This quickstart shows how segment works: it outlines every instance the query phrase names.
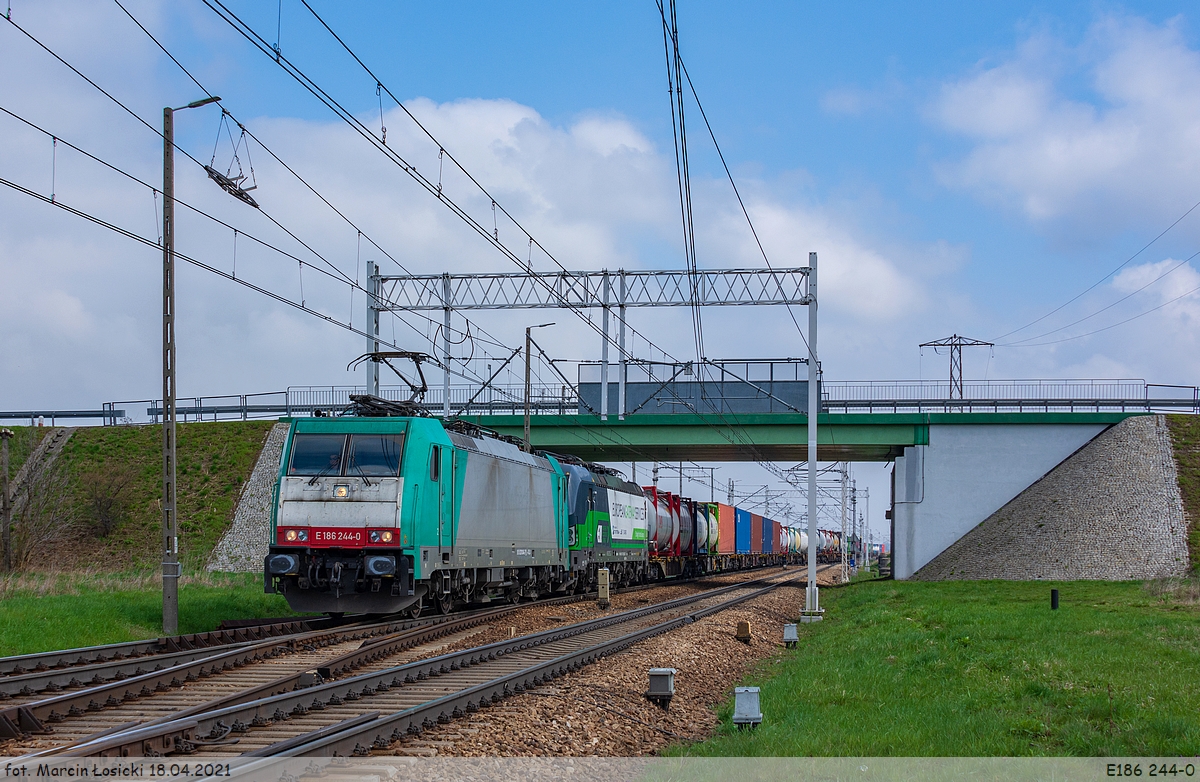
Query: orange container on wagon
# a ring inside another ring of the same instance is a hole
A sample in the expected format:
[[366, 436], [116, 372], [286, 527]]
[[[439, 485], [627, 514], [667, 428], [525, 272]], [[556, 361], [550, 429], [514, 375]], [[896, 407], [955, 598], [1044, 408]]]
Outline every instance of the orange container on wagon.
[[732, 506], [722, 503], [716, 504], [717, 512], [716, 516], [718, 525], [718, 554], [735, 554], [736, 532], [735, 510]]

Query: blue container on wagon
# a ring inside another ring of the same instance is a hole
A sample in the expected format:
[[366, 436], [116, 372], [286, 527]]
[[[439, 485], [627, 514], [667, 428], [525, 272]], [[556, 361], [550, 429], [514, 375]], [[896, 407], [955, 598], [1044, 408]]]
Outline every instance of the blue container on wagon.
[[735, 507], [735, 552], [738, 554], [749, 554], [751, 551], [751, 516], [750, 512]]
[[766, 554], [774, 553], [775, 549], [775, 538], [778, 536], [774, 533], [775, 525], [773, 521], [764, 517], [762, 528], [762, 552]]

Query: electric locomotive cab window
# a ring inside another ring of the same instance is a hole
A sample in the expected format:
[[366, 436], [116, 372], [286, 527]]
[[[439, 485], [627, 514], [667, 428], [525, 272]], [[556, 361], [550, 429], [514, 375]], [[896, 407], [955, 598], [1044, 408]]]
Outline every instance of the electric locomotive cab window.
[[309, 475], [313, 476], [334, 475], [341, 475], [347, 436], [343, 434], [297, 434], [293, 439], [289, 475]]
[[430, 469], [430, 480], [437, 481], [440, 479], [440, 465], [441, 447], [437, 445], [431, 446]]
[[356, 434], [351, 436], [345, 474], [349, 476], [381, 476], [385, 477], [398, 475], [403, 445], [403, 434]]

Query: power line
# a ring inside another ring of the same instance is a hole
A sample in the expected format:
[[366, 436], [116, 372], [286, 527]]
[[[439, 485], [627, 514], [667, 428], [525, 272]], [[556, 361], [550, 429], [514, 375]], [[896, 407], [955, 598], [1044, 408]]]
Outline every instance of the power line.
[[1116, 267], [1083, 291], [1059, 306], [1042, 316], [1018, 328], [999, 336], [992, 340], [996, 342], [1030, 327], [1055, 314], [1096, 288], [1143, 253], [1171, 230], [1200, 206], [1200, 200], [1193, 205], [1158, 235], [1136, 252]]
[[1160, 275], [1119, 299], [1098, 310], [1084, 317], [1058, 328], [1043, 333], [1033, 337], [1026, 338], [1009, 343], [1000, 344], [1000, 347], [1022, 347], [1026, 343], [1060, 332], [1086, 321], [1120, 304], [1161, 280], [1200, 255], [1200, 251], [1198, 251]]
[[[728, 179], [757, 246], [768, 269], [774, 270], [750, 216], [730, 168], [724, 156], [689, 73], [683, 60], [679, 56], [678, 67], [687, 83]], [[786, 308], [793, 323], [807, 350], [808, 347], [807, 338], [799, 324], [790, 303]], [[664, 27], [664, 36], [666, 36], [668, 28], [662, 1], [657, 0]]]
[[[175, 203], [228, 229], [233, 230], [236, 234], [249, 239], [257, 244], [335, 281], [367, 294], [366, 290], [356, 284], [302, 259], [289, 252], [228, 223], [196, 206], [176, 198]], [[108, 169], [151, 191], [157, 195], [158, 191], [153, 185], [142, 180], [135, 175], [109, 162], [104, 160], [8, 109], [0, 105], [0, 111], [48, 137], [55, 138], [57, 142]], [[432, 319], [418, 313], [414, 313], [428, 320]]]
[[[524, 271], [531, 271], [531, 266], [500, 240], [497, 225], [490, 231], [443, 191], [440, 183], [436, 184], [422, 174], [394, 149], [385, 144], [354, 115], [286, 57], [273, 50], [261, 35], [218, 0], [203, 0], [206, 5], [238, 32], [253, 46], [272, 59], [309, 92], [355, 130], [358, 134], [442, 203], [503, 255]], [[305, 6], [375, 83], [379, 90], [386, 93], [421, 129], [438, 146], [440, 155], [447, 158], [490, 200], [494, 215], [498, 209], [528, 240], [531, 247], [536, 244], [541, 251], [563, 271], [569, 271], [555, 256], [548, 251], [482, 186], [408, 110], [394, 94], [312, 8], [305, 1]], [[540, 277], [532, 278], [610, 344], [616, 344], [613, 336], [606, 333], [577, 308], [570, 306], [564, 295]], [[670, 353], [631, 327], [634, 334], [645, 340], [650, 347], [677, 361]], [[760, 461], [763, 466], [778, 468]], [[753, 444], [747, 444], [753, 453]]]
[[[334, 272], [332, 273], [310, 263], [305, 262], [294, 255], [229, 224], [222, 220], [189, 204], [176, 199], [176, 201], [191, 210], [208, 218], [221, 225], [250, 238], [261, 245], [281, 254], [282, 255], [297, 261], [300, 265], [302, 274], [303, 267], [306, 266], [327, 276], [338, 279], [338, 281], [348, 285], [353, 289], [359, 290], [369, 297], [371, 293], [356, 283], [358, 282], [352, 279], [305, 242], [298, 237], [295, 233], [280, 223], [273, 217], [264, 210], [260, 208], [258, 211], [281, 230], [318, 258]], [[124, 111], [156, 135], [157, 137], [162, 138], [162, 132], [144, 119], [112, 94], [103, 88], [97, 83], [72, 65], [32, 34], [16, 23], [9, 20], [12, 25], [33, 42], [59, 62], [70, 70], [106, 97]], [[95, 161], [100, 163], [113, 170], [150, 189], [156, 196], [158, 191], [154, 186], [144, 182], [136, 177], [96, 157], [73, 145], [69, 145], [75, 150]], [[151, 36], [152, 40], [162, 48], [168, 55], [197, 85], [203, 91], [208, 95], [208, 91], [179, 63], [177, 59], [170, 55], [158, 41]], [[176, 149], [178, 149], [189, 159], [203, 169], [204, 165], [186, 150], [176, 145]], [[11, 115], [34, 128], [55, 138], [56, 137], [43, 129], [16, 115], [6, 111]], [[478, 379], [452, 370], [448, 367], [442, 367], [447, 371], [469, 380], [478, 380]], [[422, 334], [419, 330], [403, 319], [399, 319], [406, 325], [413, 329], [418, 335]], [[288, 166], [264, 145], [262, 146], [277, 160], [286, 167]], [[505, 345], [489, 335], [493, 343], [498, 347], [503, 347], [507, 349]], [[441, 367], [441, 361], [436, 359], [435, 362]], [[257, 138], [250, 134], [252, 138], [261, 143]], [[464, 371], [468, 371], [464, 366]], [[145, 28], [139, 24], [139, 27]], [[239, 124], [239, 127], [245, 128]], [[136, 19], [133, 20], [137, 23]]]
[[[371, 337], [371, 335], [333, 317], [324, 314], [275, 292], [249, 282], [243, 278], [236, 278], [231, 274], [197, 259], [176, 251], [175, 256], [197, 267], [236, 283], [263, 295], [363, 337]], [[26, 196], [61, 209], [67, 212], [141, 244], [161, 250], [161, 245], [157, 242], [84, 211], [70, 206], [59, 200], [51, 200], [50, 198], [9, 180], [0, 177], [0, 184]], [[398, 346], [385, 342], [389, 347], [400, 350]]]
[[1175, 302], [1188, 297], [1200, 291], [1200, 285], [1186, 292], [1157, 306], [1114, 324], [1089, 332], [1057, 340], [1021, 345], [1016, 347], [1033, 347], [1057, 344], [1094, 335], [1117, 327], [1138, 319], [1161, 309]]
[[703, 331], [698, 298], [697, 271], [693, 212], [687, 144], [684, 99], [680, 72], [681, 66], [676, 8], [676, 0], [670, 0], [670, 20], [669, 25], [662, 0], [657, 3], [663, 23], [663, 34], [669, 97], [671, 106], [673, 139], [681, 213], [684, 247], [692, 298], [691, 310], [695, 343], [698, 361], [704, 361]]

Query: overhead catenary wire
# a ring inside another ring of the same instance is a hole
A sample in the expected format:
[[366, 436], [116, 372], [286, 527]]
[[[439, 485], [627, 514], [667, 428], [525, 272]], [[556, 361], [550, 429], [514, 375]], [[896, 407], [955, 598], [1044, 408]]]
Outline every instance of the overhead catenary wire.
[[[130, 110], [112, 95], [103, 89], [97, 84], [77, 69], [72, 66], [48, 48], [43, 45], [32, 36], [22, 29], [21, 31], [33, 40], [39, 45], [63, 64], [94, 87], [103, 94], [110, 98], [115, 103], [123, 109], [157, 135], [161, 136], [161, 133], [157, 129]], [[310, 268], [318, 268], [321, 272], [323, 274], [327, 276], [341, 278], [343, 282], [350, 283], [345, 274], [341, 272], [341, 270], [331, 264], [329, 264], [333, 270], [333, 273], [328, 272], [304, 261], [299, 261], [299, 262], [310, 266]], [[635, 329], [634, 331], [635, 337], [639, 337], [645, 340], [650, 348], [658, 350], [663, 353], [664, 356], [671, 356], [668, 352], [657, 345], [643, 335], [639, 334]], [[328, 264], [329, 263], [310, 247], [300, 240], [291, 232], [281, 225], [277, 226], [282, 230], [283, 230], [312, 252], [323, 261]], [[318, 312], [310, 310], [306, 307], [300, 304], [299, 308], [308, 311], [331, 322], [338, 322], [337, 320]], [[239, 229], [235, 229], [227, 223], [223, 223], [232, 230], [236, 230], [241, 233], [250, 237], [252, 240], [261, 241], [249, 234]], [[235, 279], [234, 275], [222, 273], [222, 275], [241, 284], [246, 284], [244, 281]], [[265, 290], [264, 292], [276, 297], [282, 301], [286, 300], [286, 297], [279, 297], [279, 295]], [[199, 165], [200, 165], [199, 161], [182, 149], [183, 153]], [[286, 255], [291, 255], [283, 251], [270, 245], [266, 245], [277, 251], [282, 252]], [[93, 217], [80, 212], [80, 216], [90, 219]], [[536, 241], [530, 236], [531, 245]], [[353, 330], [362, 336], [363, 332], [355, 330]], [[157, 193], [151, 186], [152, 194]], [[290, 302], [292, 306], [297, 306], [295, 302]], [[140, 241], [149, 241], [141, 237]], [[258, 290], [257, 286], [247, 286], [252, 287]], [[494, 233], [499, 228], [493, 228]], [[261, 144], [261, 140], [256, 139]], [[252, 133], [250, 137], [254, 137]], [[160, 242], [161, 238], [157, 241]], [[502, 207], [501, 210], [503, 212]]]
[[[490, 236], [484, 226], [472, 217], [454, 201], [445, 195], [441, 187], [422, 175], [392, 148], [379, 144], [379, 140], [353, 115], [287, 58], [280, 58], [278, 62], [290, 75], [393, 162], [452, 211], [519, 268], [528, 271], [528, 264], [499, 240], [496, 224]], [[494, 215], [497, 209], [510, 221], [557, 266], [564, 271], [570, 271], [551, 253], [517, 220], [488, 191], [407, 108], [387, 86], [305, 0], [301, 0], [303, 5], [357, 63], [372, 81], [387, 94], [457, 168], [491, 201]], [[251, 43], [265, 53], [262, 37], [218, 0], [202, 0], [215, 12]], [[606, 333], [579, 309], [567, 306], [571, 311], [610, 344], [616, 346], [615, 337]], [[649, 346], [678, 362], [668, 351], [626, 324], [635, 335], [645, 340]], [[533, 280], [565, 304], [569, 304], [559, 292], [539, 277]], [[755, 458], [758, 463], [781, 478], [777, 466]], [[725, 421], [727, 426], [737, 426]]]
[[[310, 308], [283, 295], [243, 279], [234, 278], [231, 274], [205, 262], [175, 250], [175, 257], [204, 270], [289, 306], [366, 338], [372, 336], [335, 318]], [[61, 200], [51, 201], [49, 197], [0, 176], [0, 184], [28, 197], [58, 208], [138, 243], [161, 250], [160, 244], [133, 231], [126, 229], [92, 214], [65, 204]], [[392, 349], [401, 350], [399, 346], [388, 344]]]
[[[70, 63], [35, 36], [15, 22], [9, 19], [10, 24], [52, 57], [110, 100], [134, 119], [162, 139], [162, 132], [135, 112], [111, 93]], [[333, 274], [312, 264], [303, 261], [290, 253], [261, 240], [243, 231], [239, 231], [244, 235], [261, 244], [273, 250], [293, 259], [327, 276], [333, 276], [348, 284], [355, 284], [344, 273], [291, 231], [280, 223], [263, 209], [259, 208], [259, 212], [286, 234], [318, 258], [332, 270]], [[116, 4], [137, 24], [172, 61], [206, 94], [211, 94], [154, 36], [118, 2]], [[153, 186], [143, 182], [135, 177], [81, 150], [77, 147], [71, 147], [78, 151], [116, 171], [123, 174], [153, 190]], [[232, 229], [233, 226], [175, 198], [176, 202], [223, 225]], [[323, 200], [332, 207], [332, 205], [318, 193], [276, 155], [268, 149], [268, 153], [283, 165]], [[176, 145], [176, 149], [198, 166], [203, 168], [203, 164], [186, 150]], [[251, 134], [239, 122], [239, 127], [261, 145], [261, 142]], [[473, 381], [479, 379], [457, 372], [452, 373]], [[500, 341], [493, 338], [497, 346], [506, 347]], [[223, 116], [227, 114], [232, 118], [231, 114], [222, 107]], [[395, 259], [379, 248], [388, 257], [395, 263]], [[23, 118], [17, 117], [31, 126], [36, 127]], [[435, 360], [437, 366], [442, 366], [442, 362]], [[334, 211], [346, 219], [335, 207]], [[415, 328], [406, 321], [402, 321], [411, 328]], [[161, 244], [161, 233], [157, 238]], [[370, 295], [365, 289], [361, 290]], [[448, 368], [443, 367], [448, 371], [452, 371]], [[393, 316], [393, 320], [398, 319]], [[44, 132], [48, 132], [38, 128]], [[266, 149], [266, 145], [262, 145]], [[418, 334], [421, 332], [416, 330]]]
[[[185, 201], [175, 198], [174, 203], [234, 232], [236, 243], [236, 236], [240, 235], [271, 251], [291, 260], [296, 261], [302, 270], [305, 267], [340, 284], [348, 284], [345, 280], [333, 274], [326, 269], [314, 265], [292, 254], [287, 251], [244, 231], [213, 215]], [[148, 189], [157, 196], [158, 190], [152, 185], [142, 180], [135, 175], [102, 159], [66, 140], [59, 138], [59, 143], [90, 160], [139, 185]], [[48, 136], [53, 135], [50, 131], [0, 105], [0, 112], [9, 116], [30, 128]], [[316, 313], [332, 322], [341, 322], [330, 318], [305, 305], [298, 308], [308, 312]], [[236, 277], [236, 254], [234, 272], [229, 274], [221, 273], [229, 279], [244, 284], [244, 280]], [[161, 247], [161, 233], [156, 233], [156, 245]], [[79, 213], [79, 216], [92, 217], [79, 210], [72, 209], [73, 213]], [[162, 224], [158, 221], [158, 212], [156, 208], [156, 229], [160, 229]], [[478, 379], [455, 372], [460, 376], [470, 380]], [[416, 330], [419, 335], [421, 331], [403, 320], [411, 328]], [[442, 367], [442, 362], [435, 358], [433, 362]], [[350, 286], [354, 289], [363, 290], [360, 286]], [[261, 290], [258, 286], [249, 285], [256, 290]], [[49, 203], [58, 203], [48, 198]], [[139, 238], [143, 241], [152, 241], [144, 238]], [[355, 329], [355, 333], [363, 333]]]
[[[290, 75], [412, 178], [445, 205], [457, 216], [519, 268], [527, 272], [531, 265], [498, 239], [498, 225], [491, 232], [455, 201], [444, 194], [432, 180], [425, 177], [393, 148], [386, 146], [350, 112], [287, 58], [280, 58], [279, 65]], [[570, 271], [562, 262], [533, 236], [454, 156], [365, 63], [307, 2], [302, 1], [306, 8], [366, 73], [439, 149], [444, 155], [495, 207], [498, 213], [504, 216], [549, 259], [563, 271]], [[218, 0], [202, 0], [205, 4], [258, 49], [266, 53], [263, 37]], [[563, 303], [578, 317], [584, 319], [583, 314], [550, 285], [540, 278], [534, 278], [534, 282]], [[627, 328], [656, 349], [675, 360], [674, 356], [626, 322]], [[604, 334], [599, 326], [589, 322], [588, 326], [612, 346], [617, 346], [616, 336]], [[613, 313], [619, 321], [623, 321], [619, 314]]]
[[[412, 274], [402, 263], [384, 249], [358, 225], [339, 209], [335, 205], [232, 114], [225, 106], [221, 105], [223, 119], [227, 117], [237, 124], [240, 130], [257, 144], [273, 159], [348, 225], [355, 230], [360, 242], [364, 238], [398, 268], [406, 274]], [[212, 94], [169, 49], [118, 0], [113, 1], [145, 35], [205, 94]], [[477, 327], [478, 332], [484, 334], [496, 347], [508, 347], [485, 329]], [[358, 286], [367, 296], [371, 296], [370, 292]], [[358, 267], [356, 266], [355, 279], [358, 283]], [[471, 322], [464, 316], [464, 321]], [[397, 317], [393, 312], [393, 318]]]

